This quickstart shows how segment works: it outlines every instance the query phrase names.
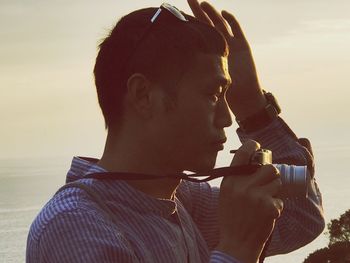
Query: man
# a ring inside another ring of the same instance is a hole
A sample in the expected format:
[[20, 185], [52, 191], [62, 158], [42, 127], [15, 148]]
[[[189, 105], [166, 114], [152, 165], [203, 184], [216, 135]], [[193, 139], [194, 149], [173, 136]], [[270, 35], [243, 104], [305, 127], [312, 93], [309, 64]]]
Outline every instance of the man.
[[[190, 7], [197, 19], [181, 13], [174, 7], [164, 4], [159, 8], [149, 8], [136, 11], [122, 18], [101, 45], [94, 71], [99, 102], [104, 116], [108, 133], [105, 150], [101, 159], [75, 157], [67, 177], [68, 184], [57, 193], [45, 206], [33, 223], [28, 237], [27, 252], [27, 262], [241, 262], [246, 263], [257, 262], [265, 246], [267, 255], [290, 252], [312, 241], [324, 228], [320, 195], [313, 178], [308, 185], [308, 198], [290, 198], [283, 201], [277, 197], [282, 186], [278, 171], [271, 165], [265, 165], [250, 175], [228, 176], [223, 179], [220, 190], [205, 183], [183, 181], [166, 175], [182, 173], [184, 171], [205, 172], [213, 168], [216, 160], [217, 152], [221, 150], [226, 139], [224, 128], [232, 124], [230, 108], [241, 127], [238, 132], [243, 144], [234, 157], [232, 166], [247, 164], [255, 151], [261, 147], [271, 149], [274, 154], [274, 162], [312, 166], [311, 149], [306, 140], [299, 140], [278, 115], [278, 106], [260, 88], [249, 47], [238, 24], [232, 15], [226, 11], [220, 14], [208, 3], [199, 4], [196, 0], [189, 0]], [[129, 180], [96, 179], [91, 174], [109, 171], [131, 176]], [[145, 178], [130, 180], [134, 174], [143, 174]], [[158, 179], [146, 180], [150, 175], [162, 176]], [[272, 114], [267, 112], [269, 107], [275, 107]]]

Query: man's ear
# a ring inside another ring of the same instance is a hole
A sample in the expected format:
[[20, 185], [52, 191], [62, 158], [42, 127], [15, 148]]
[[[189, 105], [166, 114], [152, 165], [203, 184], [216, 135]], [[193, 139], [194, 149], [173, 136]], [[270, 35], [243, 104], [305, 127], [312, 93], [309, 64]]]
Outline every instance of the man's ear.
[[152, 116], [152, 104], [151, 95], [152, 87], [151, 83], [144, 75], [139, 73], [135, 73], [128, 78], [127, 85], [127, 99], [130, 105], [137, 114], [145, 118], [148, 118]]

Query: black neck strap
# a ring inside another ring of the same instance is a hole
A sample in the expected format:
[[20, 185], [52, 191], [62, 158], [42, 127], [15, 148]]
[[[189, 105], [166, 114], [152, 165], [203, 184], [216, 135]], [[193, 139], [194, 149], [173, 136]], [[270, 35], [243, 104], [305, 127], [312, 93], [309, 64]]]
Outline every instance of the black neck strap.
[[103, 180], [146, 180], [170, 178], [187, 180], [193, 182], [204, 182], [212, 180], [220, 177], [231, 176], [240, 176], [249, 175], [255, 172], [261, 165], [241, 165], [243, 166], [224, 167], [213, 169], [205, 173], [201, 173], [187, 174], [183, 173], [175, 174], [155, 175], [153, 174], [131, 173], [123, 172], [104, 172], [87, 174], [84, 178], [91, 178]]

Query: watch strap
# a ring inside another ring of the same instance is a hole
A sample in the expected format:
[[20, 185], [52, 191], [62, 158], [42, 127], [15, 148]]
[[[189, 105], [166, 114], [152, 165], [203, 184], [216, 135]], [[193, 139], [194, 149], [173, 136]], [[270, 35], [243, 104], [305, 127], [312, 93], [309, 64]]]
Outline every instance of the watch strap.
[[267, 104], [263, 109], [256, 113], [250, 116], [243, 120], [240, 120], [236, 119], [237, 122], [240, 127], [244, 132], [249, 133], [260, 129], [265, 127], [269, 124], [275, 119], [276, 119], [281, 112], [281, 109], [277, 101], [273, 95], [272, 93], [267, 92], [263, 90], [263, 92], [267, 102]]

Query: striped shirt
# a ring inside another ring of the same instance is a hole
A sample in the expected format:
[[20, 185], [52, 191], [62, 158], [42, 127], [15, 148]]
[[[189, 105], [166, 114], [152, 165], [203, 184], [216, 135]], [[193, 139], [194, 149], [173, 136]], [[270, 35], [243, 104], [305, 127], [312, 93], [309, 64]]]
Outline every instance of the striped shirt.
[[[84, 178], [86, 174], [106, 171], [95, 164], [98, 160], [90, 158], [74, 157], [67, 178], [68, 187], [60, 190], [44, 207], [31, 225], [27, 241], [26, 262], [167, 262], [215, 262], [240, 263], [236, 259], [215, 249], [219, 241], [218, 208], [219, 188], [213, 187], [206, 183], [181, 182], [176, 191], [174, 200], [158, 199], [145, 194], [133, 188], [124, 181], [108, 181]], [[308, 186], [309, 193], [307, 198], [293, 198], [285, 200], [285, 207], [281, 216], [277, 221], [267, 253], [271, 255], [290, 252], [310, 242], [322, 232], [324, 225], [321, 196], [313, 178]], [[263, 130], [249, 135], [238, 132], [242, 141], [251, 138], [259, 141], [263, 148], [271, 149], [274, 154], [274, 162], [285, 161], [292, 161], [297, 164], [304, 164], [312, 162], [312, 156], [308, 150], [300, 144], [297, 138], [282, 120], [278, 119]], [[73, 186], [72, 182], [79, 185], [84, 188]]]

